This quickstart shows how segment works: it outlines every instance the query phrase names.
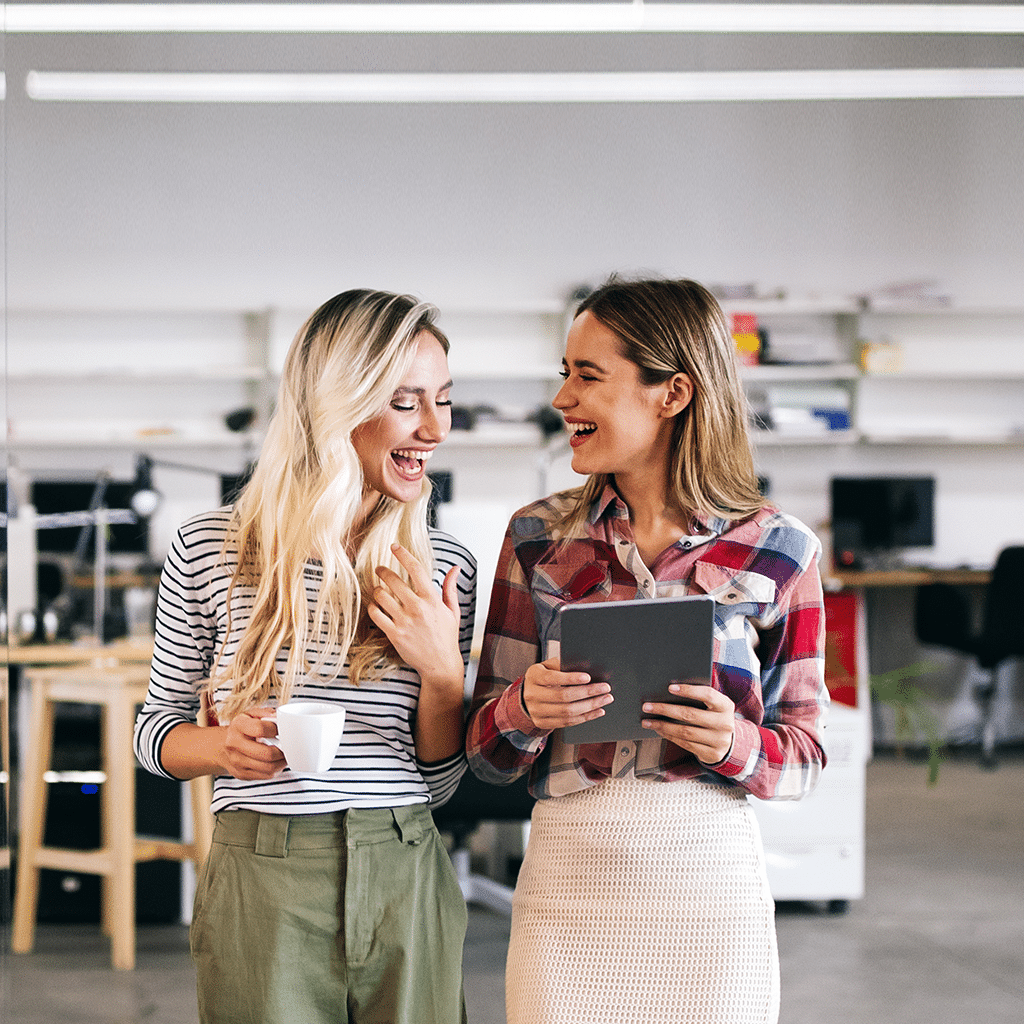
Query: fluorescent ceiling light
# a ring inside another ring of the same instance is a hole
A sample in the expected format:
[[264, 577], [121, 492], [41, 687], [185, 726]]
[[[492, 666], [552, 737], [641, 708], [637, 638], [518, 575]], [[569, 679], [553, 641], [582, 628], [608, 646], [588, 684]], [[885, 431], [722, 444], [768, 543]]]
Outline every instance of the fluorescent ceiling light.
[[380, 3], [335, 4], [287, 3], [266, 4], [240, 3], [6, 4], [6, 31], [14, 33], [123, 32], [162, 32], [537, 33], [884, 33], [1024, 34], [1024, 8], [1014, 4], [961, 4], [637, 3], [493, 3], [440, 4]]
[[951, 69], [808, 70], [709, 72], [547, 73], [344, 73], [340, 74], [150, 73], [81, 73], [30, 71], [25, 89], [31, 99], [48, 101], [187, 103], [599, 103], [1015, 97], [1024, 96], [1024, 69]]

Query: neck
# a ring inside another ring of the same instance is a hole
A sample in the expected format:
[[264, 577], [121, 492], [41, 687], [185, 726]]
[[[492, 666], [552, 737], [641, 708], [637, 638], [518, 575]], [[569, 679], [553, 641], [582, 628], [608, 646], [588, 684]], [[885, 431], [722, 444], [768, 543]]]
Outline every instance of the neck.
[[616, 479], [616, 487], [630, 511], [630, 519], [635, 533], [674, 527], [684, 530], [688, 528], [689, 517], [683, 510], [668, 502], [666, 494], [653, 495], [648, 492], [641, 492], [639, 496], [624, 492]]
[[629, 509], [634, 540], [645, 563], [650, 567], [660, 553], [688, 532], [689, 515], [670, 498], [668, 483], [668, 469], [666, 463], [656, 472], [633, 472], [615, 475], [613, 482], [617, 491]]

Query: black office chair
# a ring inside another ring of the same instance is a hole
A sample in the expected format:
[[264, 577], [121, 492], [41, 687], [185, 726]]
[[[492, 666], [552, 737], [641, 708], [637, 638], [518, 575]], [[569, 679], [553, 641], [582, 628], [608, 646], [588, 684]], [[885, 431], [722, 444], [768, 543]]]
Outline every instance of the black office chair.
[[435, 823], [440, 832], [451, 834], [453, 843], [451, 856], [465, 900], [481, 904], [500, 913], [511, 914], [512, 887], [485, 876], [471, 873], [469, 838], [484, 821], [506, 821], [527, 822], [531, 817], [534, 801], [528, 790], [528, 778], [524, 775], [508, 786], [489, 785], [467, 770], [451, 800], [432, 811]]
[[919, 642], [948, 648], [968, 655], [974, 659], [975, 681], [971, 692], [981, 711], [982, 765], [995, 768], [996, 724], [993, 715], [1000, 671], [1012, 658], [1024, 656], [1024, 546], [1011, 546], [1002, 550], [998, 556], [985, 591], [981, 630], [974, 633], [970, 604], [966, 594], [957, 587], [941, 583], [930, 584], [917, 588], [914, 613], [915, 632]]

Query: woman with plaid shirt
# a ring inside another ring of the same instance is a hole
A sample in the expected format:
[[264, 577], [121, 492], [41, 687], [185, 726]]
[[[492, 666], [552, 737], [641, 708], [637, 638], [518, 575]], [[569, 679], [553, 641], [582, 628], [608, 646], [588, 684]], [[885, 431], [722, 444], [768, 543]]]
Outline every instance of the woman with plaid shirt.
[[[805, 525], [766, 502], [758, 490], [730, 330], [714, 296], [693, 281], [613, 280], [583, 300], [569, 332], [563, 368], [565, 383], [554, 400], [571, 434], [572, 468], [589, 478], [583, 487], [546, 498], [519, 511], [509, 524], [494, 584], [468, 734], [470, 768], [483, 779], [502, 785], [528, 773], [535, 804], [528, 848], [516, 887], [506, 978], [508, 1024], [772, 1024], [778, 1019], [779, 987], [774, 915], [757, 825], [745, 795], [792, 800], [811, 792], [825, 763], [820, 736], [828, 700], [823, 677], [824, 619], [817, 538]], [[672, 692], [700, 706], [655, 703], [644, 706], [650, 739], [578, 745], [565, 743], [560, 729], [601, 716], [613, 697], [607, 684], [559, 667], [558, 610], [569, 603], [697, 595], [715, 598], [712, 685], [675, 682]]]

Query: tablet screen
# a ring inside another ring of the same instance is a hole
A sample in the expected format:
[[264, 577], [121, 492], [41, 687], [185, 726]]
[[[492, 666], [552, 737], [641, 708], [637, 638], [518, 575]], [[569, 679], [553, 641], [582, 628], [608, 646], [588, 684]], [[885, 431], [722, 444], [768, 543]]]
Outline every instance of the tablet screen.
[[568, 605], [560, 610], [560, 655], [562, 671], [588, 671], [594, 680], [608, 681], [615, 699], [604, 708], [605, 716], [563, 730], [564, 741], [573, 744], [651, 738], [657, 734], [642, 727], [644, 702], [687, 703], [685, 699], [669, 694], [668, 687], [672, 681], [710, 683], [715, 602], [709, 597], [695, 596]]

